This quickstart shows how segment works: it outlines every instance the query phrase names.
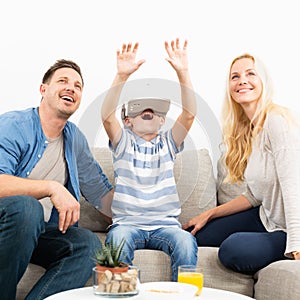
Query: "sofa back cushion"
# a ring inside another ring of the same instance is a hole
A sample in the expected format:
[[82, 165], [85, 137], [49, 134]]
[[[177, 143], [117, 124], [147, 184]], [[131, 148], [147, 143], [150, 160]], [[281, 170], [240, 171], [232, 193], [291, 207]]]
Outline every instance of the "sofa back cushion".
[[223, 204], [235, 198], [245, 192], [247, 185], [246, 187], [246, 182], [234, 183], [234, 184], [226, 182], [224, 180], [227, 174], [227, 171], [223, 161], [222, 162], [222, 158], [220, 158], [217, 163], [217, 170], [218, 174], [217, 179], [217, 201], [218, 205]]
[[188, 220], [206, 210], [216, 206], [216, 182], [214, 176], [212, 162], [209, 153], [207, 149], [199, 149], [197, 150], [188, 150], [184, 151], [177, 156], [174, 167], [174, 173], [177, 185], [177, 189], [181, 203], [182, 211], [179, 219], [182, 225], [188, 221]]
[[[178, 192], [182, 207], [182, 211], [180, 217], [180, 222], [183, 224], [191, 218], [204, 211], [215, 206], [216, 206], [216, 186], [211, 159], [207, 149], [200, 149], [198, 150], [186, 150], [179, 154], [177, 156], [174, 167], [174, 173]], [[81, 217], [79, 223], [81, 227], [87, 228], [93, 231], [106, 231], [108, 224], [104, 222], [95, 208], [82, 198], [81, 201]], [[92, 149], [95, 158], [98, 162], [111, 183], [114, 184], [114, 174], [112, 162], [112, 154], [108, 148], [101, 147]]]

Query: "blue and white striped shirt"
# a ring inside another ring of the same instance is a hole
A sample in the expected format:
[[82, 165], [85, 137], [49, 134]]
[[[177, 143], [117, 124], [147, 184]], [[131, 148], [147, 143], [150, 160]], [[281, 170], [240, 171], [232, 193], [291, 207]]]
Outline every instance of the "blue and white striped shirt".
[[114, 166], [116, 184], [114, 194], [114, 198], [112, 206], [113, 218], [113, 224], [132, 225], [145, 230], [153, 230], [162, 227], [168, 226], [181, 227], [178, 219], [181, 209], [173, 171], [174, 163], [177, 153], [183, 150], [183, 143], [178, 150], [173, 140], [171, 130], [163, 133], [159, 133], [157, 137], [150, 141], [147, 141], [137, 136], [130, 129], [123, 129], [121, 139], [115, 150], [113, 150]]

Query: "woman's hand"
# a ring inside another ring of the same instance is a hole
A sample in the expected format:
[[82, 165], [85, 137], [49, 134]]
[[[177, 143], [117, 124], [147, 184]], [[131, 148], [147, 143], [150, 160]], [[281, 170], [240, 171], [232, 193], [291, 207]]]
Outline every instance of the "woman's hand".
[[293, 255], [295, 260], [300, 260], [300, 252], [299, 251], [295, 251], [294, 253], [293, 251]]
[[209, 220], [210, 218], [210, 211], [205, 211], [207, 212], [202, 213], [199, 215], [193, 218], [182, 226], [183, 229], [186, 229], [190, 227], [194, 227], [192, 231], [191, 232], [192, 235], [195, 235], [200, 229], [204, 227]]

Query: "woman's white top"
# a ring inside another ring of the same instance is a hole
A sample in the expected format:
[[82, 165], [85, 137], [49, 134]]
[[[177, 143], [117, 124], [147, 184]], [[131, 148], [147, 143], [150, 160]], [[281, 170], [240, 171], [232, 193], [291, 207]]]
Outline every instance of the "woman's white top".
[[291, 251], [300, 250], [300, 126], [276, 113], [269, 113], [264, 124], [263, 129], [255, 139], [252, 146], [252, 153], [249, 158], [247, 167], [245, 173], [245, 179], [248, 185], [247, 190], [244, 194], [253, 206], [257, 206], [261, 204], [260, 211], [260, 218], [267, 231], [284, 230], [287, 234], [287, 241], [285, 255], [292, 258]]

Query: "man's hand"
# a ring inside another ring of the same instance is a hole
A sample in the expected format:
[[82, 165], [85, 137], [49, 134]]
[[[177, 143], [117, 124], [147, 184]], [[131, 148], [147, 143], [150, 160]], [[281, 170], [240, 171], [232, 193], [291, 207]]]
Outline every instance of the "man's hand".
[[50, 191], [51, 191], [49, 196], [54, 206], [57, 210], [59, 214], [59, 222], [58, 227], [61, 232], [65, 233], [68, 228], [73, 225], [79, 220], [80, 214], [80, 204], [64, 186], [57, 182], [51, 180], [50, 187]]
[[5, 197], [19, 195], [25, 195], [33, 197], [36, 199], [41, 199], [49, 196], [55, 208], [58, 210], [59, 216], [59, 229], [62, 233], [66, 232], [67, 228], [75, 224], [79, 220], [80, 214], [80, 204], [63, 185], [55, 181], [45, 180], [26, 179], [15, 176], [4, 174], [0, 174], [0, 197]]

